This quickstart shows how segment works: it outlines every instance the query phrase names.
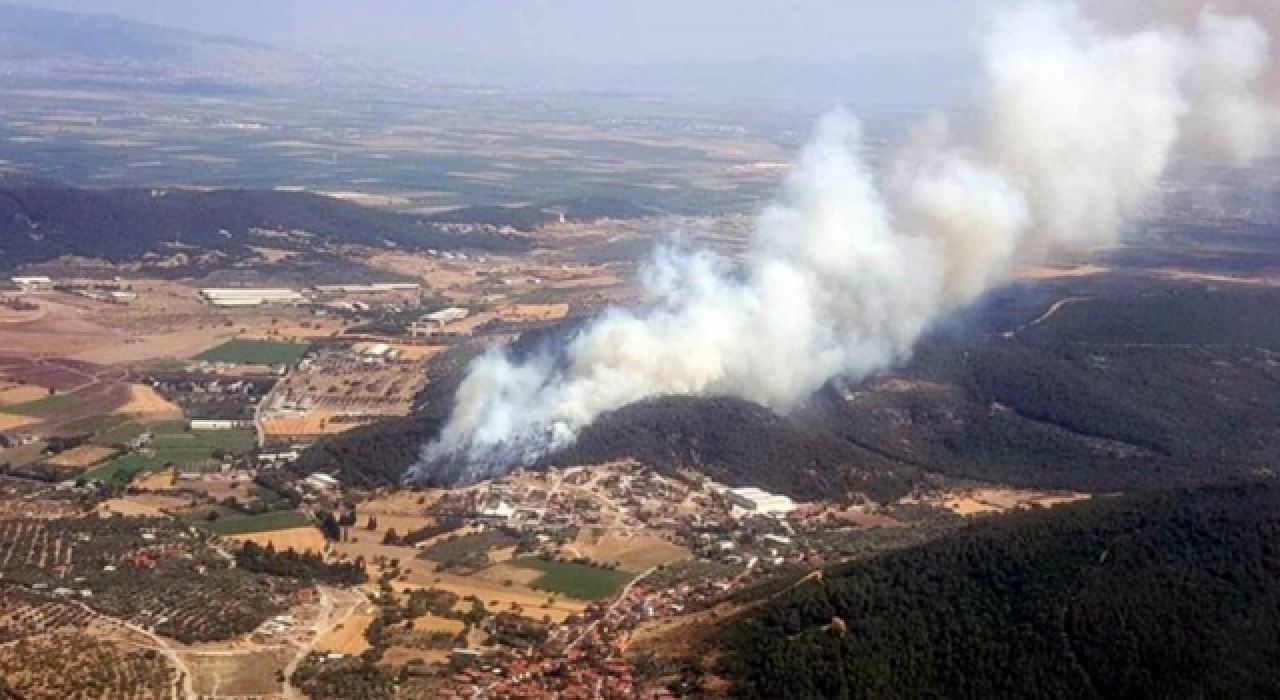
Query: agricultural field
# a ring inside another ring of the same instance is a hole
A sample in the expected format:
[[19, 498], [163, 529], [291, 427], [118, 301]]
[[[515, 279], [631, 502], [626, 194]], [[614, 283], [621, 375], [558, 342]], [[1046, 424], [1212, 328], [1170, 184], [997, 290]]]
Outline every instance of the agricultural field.
[[69, 393], [47, 395], [47, 396], [27, 402], [5, 407], [5, 413], [22, 416], [37, 417], [43, 417], [65, 409], [72, 405], [75, 400], [74, 395]]
[[108, 483], [128, 483], [141, 474], [159, 470], [171, 464], [180, 471], [185, 467], [195, 467], [218, 461], [221, 455], [227, 453], [243, 453], [255, 446], [256, 436], [252, 430], [242, 429], [215, 431], [187, 431], [181, 423], [166, 423], [152, 427], [153, 442], [149, 452], [144, 451], [123, 456], [107, 462], [84, 474], [82, 478]]
[[457, 536], [450, 536], [435, 542], [421, 551], [421, 558], [436, 562], [439, 570], [454, 569], [462, 571], [479, 571], [489, 566], [492, 562], [490, 554], [497, 550], [515, 546], [520, 541], [515, 537], [497, 529]]
[[349, 655], [359, 655], [371, 647], [364, 633], [376, 617], [372, 614], [354, 614], [319, 638], [314, 647], [315, 651], [325, 653], [337, 653]]
[[16, 519], [51, 520], [78, 516], [83, 514], [84, 508], [71, 497], [55, 492], [50, 492], [47, 486], [35, 482], [0, 480], [0, 522]]
[[621, 570], [638, 573], [653, 567], [687, 559], [692, 556], [688, 549], [653, 534], [620, 534], [589, 527], [582, 529], [576, 541], [560, 549], [562, 556], [572, 559], [582, 557], [601, 564], [615, 565]]
[[631, 573], [572, 562], [549, 561], [533, 557], [526, 557], [512, 561], [513, 565], [542, 572], [541, 576], [532, 583], [533, 588], [563, 595], [580, 600], [597, 600], [610, 597], [618, 593], [633, 577]]
[[[422, 576], [419, 581], [393, 582], [393, 587], [397, 592], [406, 593], [416, 590], [442, 590], [463, 598], [473, 595], [492, 611], [503, 611], [518, 608], [524, 611], [522, 615], [531, 619], [551, 618], [553, 622], [560, 623], [572, 616], [581, 614], [586, 607], [586, 602], [531, 589], [518, 585], [508, 585], [474, 576], [441, 573]], [[454, 610], [464, 613], [470, 609], [471, 603], [461, 599]]]
[[295, 511], [278, 511], [259, 515], [221, 518], [215, 521], [201, 526], [216, 534], [224, 536], [234, 536], [292, 530], [311, 526], [308, 516]]
[[[264, 547], [269, 545], [278, 552], [283, 552], [291, 550], [301, 553], [312, 552], [321, 554], [325, 552], [327, 543], [322, 533], [313, 526], [308, 526], [224, 535], [229, 539], [239, 543], [251, 542]], [[228, 524], [236, 524], [236, 520], [229, 520]]]
[[196, 356], [197, 360], [209, 362], [254, 365], [292, 365], [302, 359], [307, 353], [309, 346], [305, 344], [276, 342], [270, 341], [235, 339]]
[[186, 497], [165, 495], [150, 493], [129, 494], [104, 501], [97, 506], [97, 512], [102, 516], [120, 515], [130, 517], [163, 517], [186, 510], [191, 505], [191, 499]]
[[49, 391], [42, 387], [13, 383], [6, 381], [0, 380], [0, 407], [32, 402], [47, 396]]
[[275, 675], [287, 666], [292, 651], [276, 649], [261, 649], [238, 654], [182, 654], [183, 663], [191, 670], [193, 687], [197, 695], [222, 698], [245, 696], [250, 697], [273, 696], [281, 690]]
[[60, 467], [86, 469], [115, 456], [118, 452], [115, 448], [93, 445], [83, 445], [58, 454], [47, 462], [52, 465]]
[[13, 519], [0, 521], [0, 573], [7, 582], [45, 591], [74, 585], [73, 595], [92, 609], [185, 642], [222, 640], [245, 634], [288, 605], [294, 585], [227, 567], [225, 558], [189, 527], [169, 519], [157, 519], [91, 516], [58, 520]]
[[143, 434], [150, 431], [150, 427], [143, 423], [125, 420], [103, 430], [92, 438], [91, 443], [99, 445], [124, 445], [137, 438]]
[[128, 401], [115, 409], [115, 414], [127, 416], [144, 416], [153, 420], [182, 420], [183, 412], [180, 407], [168, 401], [161, 396], [150, 386], [134, 384], [129, 386], [129, 394]]
[[84, 629], [91, 621], [91, 613], [81, 608], [13, 586], [2, 586], [0, 590], [0, 646], [22, 639], [66, 629]]
[[7, 431], [21, 429], [39, 423], [38, 419], [28, 416], [24, 416], [5, 413], [0, 413], [0, 431]]
[[176, 670], [159, 654], [153, 651], [132, 649], [105, 639], [95, 638], [79, 632], [67, 630], [56, 633], [27, 637], [0, 648], [0, 675], [12, 697], [28, 700], [95, 700], [106, 698], [113, 700], [169, 700], [178, 681]]

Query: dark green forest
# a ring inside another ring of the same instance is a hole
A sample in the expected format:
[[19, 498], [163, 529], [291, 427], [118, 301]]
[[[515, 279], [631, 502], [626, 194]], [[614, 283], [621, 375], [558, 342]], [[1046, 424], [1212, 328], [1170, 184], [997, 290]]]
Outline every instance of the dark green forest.
[[[802, 414], [852, 442], [936, 474], [1032, 487], [1111, 492], [1190, 482], [1217, 475], [1253, 473], [1269, 469], [1280, 444], [1280, 314], [1275, 313], [1280, 296], [1275, 290], [1149, 286], [1065, 304], [1046, 322], [1009, 335], [979, 323], [962, 331], [939, 332], [922, 343], [912, 361], [893, 375], [914, 385], [910, 390], [878, 391], [856, 386], [857, 396], [849, 401], [834, 391], [823, 392]], [[1020, 320], [1004, 318], [1005, 328], [1019, 328], [1050, 305], [1043, 300]]]
[[[445, 231], [439, 225], [399, 212], [376, 209], [310, 193], [269, 190], [157, 191], [146, 189], [89, 190], [20, 177], [0, 178], [0, 264], [8, 267], [50, 260], [66, 254], [120, 261], [136, 259], [150, 252], [161, 252], [172, 242], [238, 256], [247, 255], [255, 242], [250, 229], [306, 231], [320, 241], [377, 246], [392, 244], [416, 250], [431, 248], [521, 252], [533, 247], [529, 236], [478, 233], [462, 234]], [[277, 238], [271, 245], [287, 248], [299, 247], [296, 242]], [[302, 246], [309, 249], [314, 243], [308, 239]]]
[[582, 432], [575, 444], [547, 459], [547, 465], [596, 464], [629, 457], [666, 472], [691, 466], [719, 481], [735, 486], [752, 485], [809, 499], [829, 498], [852, 492], [867, 493], [876, 499], [891, 500], [904, 496], [920, 478], [919, 470], [865, 449], [814, 422], [775, 414], [767, 408], [739, 399], [724, 397], [703, 398], [666, 397], [640, 402], [603, 416]]
[[362, 559], [348, 563], [340, 562], [326, 562], [322, 554], [310, 552], [300, 553], [291, 549], [278, 553], [269, 542], [265, 547], [250, 541], [244, 544], [234, 555], [238, 566], [248, 571], [304, 581], [326, 583], [334, 585], [355, 585], [363, 583], [368, 579]]
[[1269, 482], [1222, 485], [1129, 497], [1104, 497], [1079, 505], [988, 520], [928, 545], [829, 570], [821, 581], [805, 583], [766, 604], [724, 630], [725, 671], [739, 683], [732, 696], [747, 699], [933, 698], [1012, 699], [1032, 698], [1127, 699], [1280, 697], [1280, 564], [1280, 486]]

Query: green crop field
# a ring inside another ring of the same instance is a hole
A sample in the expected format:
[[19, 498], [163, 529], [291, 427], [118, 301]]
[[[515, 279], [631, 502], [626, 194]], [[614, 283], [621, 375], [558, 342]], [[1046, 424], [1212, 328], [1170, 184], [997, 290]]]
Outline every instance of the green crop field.
[[[197, 465], [217, 459], [216, 452], [240, 453], [248, 451], [255, 445], [256, 437], [254, 431], [246, 429], [187, 432], [181, 423], [163, 423], [148, 428], [153, 432], [152, 455], [138, 453], [126, 455], [105, 463], [83, 475], [85, 479], [109, 482], [128, 483], [141, 474], [162, 469], [168, 463], [181, 470], [184, 466]], [[137, 436], [130, 430], [130, 437]], [[125, 437], [123, 431], [118, 437]]]
[[139, 422], [127, 421], [103, 431], [93, 437], [91, 443], [99, 445], [123, 445], [149, 431], [149, 427]]
[[32, 401], [11, 406], [5, 408], [4, 412], [13, 414], [36, 417], [49, 415], [68, 406], [74, 401], [71, 393], [52, 395]]
[[618, 593], [631, 579], [633, 575], [626, 572], [576, 563], [549, 561], [534, 557], [519, 558], [513, 562], [518, 567], [540, 570], [544, 574], [532, 583], [534, 588], [560, 594], [580, 600], [596, 600], [610, 597]]
[[127, 484], [141, 474], [161, 469], [167, 461], [159, 456], [147, 456], [139, 454], [130, 454], [109, 461], [83, 474], [82, 479], [106, 483], [115, 482]]
[[232, 340], [197, 356], [196, 360], [227, 363], [259, 365], [286, 365], [295, 363], [307, 354], [309, 346], [304, 344], [286, 343], [251, 340]]
[[237, 535], [290, 529], [307, 526], [311, 522], [306, 515], [295, 511], [276, 511], [253, 516], [233, 517], [224, 517], [212, 522], [204, 522], [199, 526], [221, 535]]

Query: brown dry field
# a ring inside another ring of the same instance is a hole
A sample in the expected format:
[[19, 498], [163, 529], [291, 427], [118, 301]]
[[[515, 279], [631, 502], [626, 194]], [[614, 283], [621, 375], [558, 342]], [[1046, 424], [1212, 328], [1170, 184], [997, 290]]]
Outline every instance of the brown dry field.
[[568, 316], [571, 307], [566, 303], [556, 303], [552, 304], [518, 304], [499, 308], [500, 319], [509, 322], [532, 322], [561, 320]]
[[547, 281], [545, 286], [555, 289], [562, 290], [594, 288], [602, 288], [622, 286], [624, 282], [621, 278], [615, 275], [599, 275], [567, 279]]
[[1060, 267], [1046, 266], [1025, 268], [1017, 271], [1014, 275], [1021, 279], [1040, 280], [1061, 279], [1094, 276], [1110, 273], [1110, 268], [1091, 264], [1072, 267]]
[[387, 531], [394, 529], [398, 534], [403, 535], [409, 532], [436, 524], [436, 519], [430, 516], [396, 515], [374, 515], [377, 527], [374, 531], [367, 530], [366, 526], [369, 513], [362, 511], [357, 527], [352, 529], [352, 535], [359, 537], [363, 541], [374, 541], [381, 542]]
[[455, 619], [439, 617], [431, 614], [427, 614], [412, 620], [412, 629], [416, 632], [430, 633], [433, 632], [445, 632], [451, 634], [457, 634], [463, 631], [465, 627], [463, 622]]
[[371, 648], [365, 636], [365, 632], [376, 616], [371, 614], [353, 614], [342, 623], [319, 638], [315, 643], [314, 650], [323, 653], [338, 653], [350, 655], [358, 655]]
[[353, 560], [363, 557], [370, 575], [373, 578], [381, 572], [373, 565], [374, 559], [381, 556], [389, 559], [400, 559], [402, 571], [407, 568], [416, 575], [420, 571], [429, 571], [434, 567], [431, 562], [415, 559], [418, 550], [412, 548], [381, 545], [381, 536], [357, 529], [350, 531], [350, 538], [356, 541], [337, 542], [331, 543], [331, 554], [341, 560]]
[[49, 460], [50, 464], [61, 467], [86, 469], [116, 455], [118, 450], [111, 447], [91, 445], [83, 445], [62, 453]]
[[[586, 604], [541, 592], [533, 591], [520, 585], [506, 586], [501, 582], [489, 581], [479, 577], [444, 573], [431, 573], [420, 577], [411, 576], [408, 582], [396, 582], [392, 585], [399, 591], [435, 588], [451, 592], [461, 597], [474, 595], [493, 610], [508, 610], [513, 602], [524, 609], [523, 615], [532, 619], [538, 619], [548, 614], [554, 622], [559, 623], [569, 616], [585, 610]], [[553, 596], [555, 602], [549, 607], [543, 607]], [[459, 602], [466, 607], [465, 602]]]
[[184, 416], [181, 408], [165, 399], [149, 386], [137, 384], [131, 384], [129, 388], [128, 402], [115, 409], [114, 413], [118, 415], [142, 415], [153, 417], [158, 420], [180, 420]]
[[5, 329], [5, 351], [10, 354], [23, 357], [68, 357], [84, 352], [90, 352], [97, 348], [111, 348], [120, 341], [112, 333], [102, 326], [92, 322], [74, 318], [66, 319], [51, 317], [29, 323], [9, 324]]
[[123, 516], [144, 517], [162, 516], [185, 509], [190, 503], [190, 499], [173, 496], [165, 496], [153, 494], [138, 494], [111, 499], [100, 504], [97, 509], [98, 515], [107, 516], [118, 514]]
[[[504, 584], [508, 580], [520, 586], [529, 587], [544, 574], [540, 571], [535, 569], [519, 567], [503, 563], [499, 563], [473, 575], [493, 583]], [[492, 560], [503, 561], [493, 557], [494, 553], [490, 554]], [[512, 557], [506, 556], [507, 561]]]
[[173, 488], [175, 471], [172, 468], [145, 475], [134, 482], [134, 487], [139, 490], [150, 491], [163, 491]]
[[425, 362], [430, 360], [445, 352], [448, 348], [447, 346], [429, 345], [415, 345], [393, 344], [391, 346], [399, 355], [404, 360], [419, 362]]
[[407, 253], [387, 252], [375, 252], [364, 261], [372, 267], [417, 278], [429, 289], [467, 288], [476, 284], [477, 280], [475, 272], [476, 268], [466, 264], [467, 261], [442, 261], [429, 257]]
[[38, 320], [45, 317], [48, 312], [42, 308], [26, 311], [19, 311], [4, 307], [0, 307], [0, 327], [10, 324], [26, 323]]
[[[73, 357], [98, 364], [115, 364], [170, 357], [189, 357], [217, 344], [233, 330], [220, 324], [221, 319], [203, 311], [193, 316], [192, 299], [182, 299], [177, 292], [140, 293], [139, 301], [129, 306], [111, 305], [57, 292], [40, 292], [30, 295], [30, 299], [41, 307], [42, 318], [30, 322], [5, 324], [6, 352], [19, 356]], [[160, 294], [167, 294], [175, 300], [172, 304], [156, 298]], [[195, 295], [194, 290], [185, 290], [181, 293]]]
[[582, 555], [596, 561], [608, 563], [617, 562], [621, 569], [633, 572], [641, 572], [658, 565], [689, 559], [692, 555], [687, 549], [652, 535], [623, 536], [613, 533], [606, 533], [602, 536], [585, 528], [571, 547]]
[[975, 489], [966, 491], [943, 494], [936, 504], [963, 516], [999, 513], [1038, 506], [1046, 508], [1088, 499], [1088, 494], [1034, 492], [1005, 489]]
[[467, 336], [473, 334], [479, 327], [498, 319], [500, 314], [490, 311], [485, 311], [472, 314], [465, 319], [446, 325], [442, 332], [446, 334], [450, 334]]
[[425, 650], [408, 647], [394, 646], [387, 649], [382, 658], [381, 664], [384, 668], [397, 669], [414, 662], [420, 662], [435, 665], [447, 665], [450, 659], [451, 652], [447, 650]]
[[107, 365], [128, 364], [165, 359], [188, 359], [236, 337], [233, 329], [223, 327], [207, 326], [203, 329], [198, 328], [156, 333], [130, 334], [115, 330], [102, 330], [110, 339], [99, 345], [76, 352], [73, 356], [79, 360]]
[[223, 536], [227, 539], [241, 543], [252, 542], [261, 546], [271, 545], [278, 551], [282, 552], [291, 549], [298, 552], [312, 552], [321, 553], [325, 552], [326, 540], [319, 530], [313, 527], [307, 526], [276, 531]]
[[184, 662], [190, 669], [195, 690], [198, 694], [223, 698], [230, 696], [277, 696], [282, 688], [275, 680], [276, 671], [282, 671], [287, 665], [293, 650], [288, 651], [259, 649], [236, 655], [208, 655], [185, 653], [181, 655]]
[[168, 489], [179, 488], [203, 494], [204, 496], [218, 500], [222, 500], [230, 496], [235, 496], [243, 499], [248, 487], [245, 483], [221, 479], [201, 479], [177, 479], [164, 488]]
[[426, 508], [431, 506], [439, 500], [441, 493], [436, 491], [428, 492], [396, 491], [391, 493], [381, 494], [359, 504], [359, 510], [361, 514], [419, 516], [424, 514]]
[[[276, 418], [264, 419], [262, 423], [263, 430], [269, 438], [277, 439], [306, 438], [340, 434], [361, 426], [366, 423], [333, 421], [334, 416], [342, 415], [342, 412], [313, 410], [305, 416], [299, 417]], [[404, 412], [408, 413], [408, 406]], [[401, 415], [388, 413], [387, 415]]]
[[0, 413], [0, 431], [6, 431], [20, 429], [41, 422], [37, 419], [31, 417]]
[[341, 334], [349, 325], [344, 321], [329, 319], [317, 319], [299, 320], [276, 317], [278, 322], [272, 325], [269, 319], [254, 319], [254, 325], [246, 326], [246, 331], [241, 337], [249, 339], [269, 340], [279, 342], [307, 342], [319, 338], [326, 338]]
[[46, 388], [26, 385], [10, 384], [6, 382], [0, 382], [0, 402], [0, 406], [9, 406], [37, 400], [47, 396], [48, 392]]
[[902, 527], [906, 524], [886, 515], [875, 513], [872, 509], [865, 506], [853, 506], [843, 511], [837, 511], [835, 516], [842, 520], [863, 528], [888, 527]]
[[6, 343], [6, 352], [21, 357], [68, 357], [103, 365], [129, 364], [162, 359], [188, 359], [237, 336], [278, 340], [302, 340], [331, 336], [346, 328], [342, 321], [290, 318], [296, 311], [285, 309], [214, 310], [202, 302], [195, 288], [158, 280], [142, 280], [129, 283], [139, 298], [129, 305], [112, 305], [58, 292], [36, 292], [26, 296], [41, 307], [38, 312], [18, 315], [0, 312]]

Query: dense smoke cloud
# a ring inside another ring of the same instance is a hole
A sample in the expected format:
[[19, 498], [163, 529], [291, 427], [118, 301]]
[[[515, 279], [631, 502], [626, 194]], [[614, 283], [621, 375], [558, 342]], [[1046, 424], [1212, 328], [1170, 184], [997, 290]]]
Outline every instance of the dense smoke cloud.
[[448, 462], [479, 478], [527, 463], [571, 442], [599, 414], [648, 397], [673, 394], [741, 396], [785, 412], [836, 376], [865, 377], [905, 360], [919, 336], [948, 311], [967, 304], [1007, 278], [1014, 267], [1060, 249], [1085, 249], [1113, 242], [1123, 224], [1156, 190], [1161, 177], [1180, 150], [1201, 150], [1238, 164], [1270, 151], [1280, 131], [1275, 105], [1266, 101], [1264, 84], [1272, 68], [1269, 34], [1257, 20], [1200, 9], [1189, 24], [1170, 16], [1167, 24], [1126, 32], [1093, 23], [1072, 3], [1025, 4], [996, 21], [984, 45], [986, 84], [981, 132], [959, 142], [940, 117], [923, 124], [881, 173], [867, 166], [857, 123], [843, 112], [824, 118], [774, 204], [763, 211], [741, 268], [704, 251], [661, 248], [642, 276], [653, 303], [642, 310], [612, 309], [590, 323], [563, 350], [516, 362], [498, 350], [477, 360], [458, 392], [452, 417], [437, 441], [425, 446], [417, 474]]

